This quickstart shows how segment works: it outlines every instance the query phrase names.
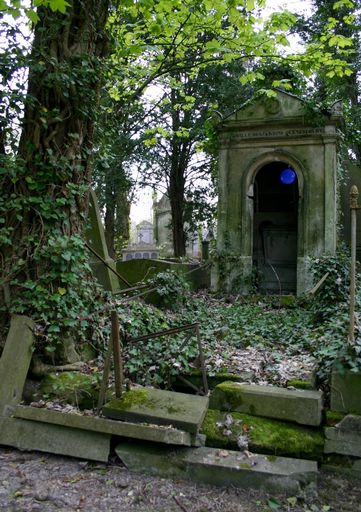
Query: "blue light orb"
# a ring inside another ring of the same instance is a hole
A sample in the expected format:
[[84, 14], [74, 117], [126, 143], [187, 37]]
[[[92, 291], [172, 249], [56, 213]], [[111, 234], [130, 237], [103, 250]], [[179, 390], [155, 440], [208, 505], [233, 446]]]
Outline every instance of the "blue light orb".
[[296, 178], [296, 174], [294, 170], [293, 169], [289, 167], [281, 171], [280, 176], [280, 180], [283, 184], [288, 185], [290, 185], [295, 182]]

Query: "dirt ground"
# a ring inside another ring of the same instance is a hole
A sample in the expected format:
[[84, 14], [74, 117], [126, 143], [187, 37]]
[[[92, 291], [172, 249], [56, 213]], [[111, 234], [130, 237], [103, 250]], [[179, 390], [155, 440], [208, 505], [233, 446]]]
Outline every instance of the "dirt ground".
[[361, 511], [361, 481], [322, 472], [316, 489], [312, 489], [302, 496], [271, 495], [263, 491], [211, 487], [186, 481], [175, 481], [157, 478], [131, 473], [117, 461], [109, 464], [92, 463], [80, 460], [35, 452], [21, 452], [10, 448], [0, 447], [0, 510], [8, 512], [53, 511], [68, 512], [72, 511], [101, 512], [119, 511], [142, 512], [255, 512], [274, 510], [296, 512], [324, 512]]

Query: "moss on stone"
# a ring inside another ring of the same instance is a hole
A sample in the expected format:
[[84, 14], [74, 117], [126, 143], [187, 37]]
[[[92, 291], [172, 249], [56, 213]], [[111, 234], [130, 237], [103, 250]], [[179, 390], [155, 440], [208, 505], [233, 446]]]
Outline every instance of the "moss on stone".
[[324, 440], [323, 433], [321, 429], [300, 426], [277, 420], [268, 419], [239, 413], [229, 413], [235, 422], [226, 430], [230, 430], [232, 434], [228, 436], [223, 436], [222, 429], [216, 425], [223, 422], [225, 418], [225, 413], [217, 410], [209, 410], [206, 416], [202, 426], [201, 432], [207, 436], [206, 445], [208, 446], [232, 449], [238, 449], [237, 442], [237, 437], [241, 434], [247, 433], [249, 440], [249, 448], [254, 452], [280, 456], [286, 456], [317, 460], [321, 460], [323, 452]]
[[327, 411], [326, 412], [326, 425], [329, 426], [333, 427], [334, 426], [338, 423], [344, 418], [346, 414], [341, 412], [329, 410]]
[[314, 388], [311, 382], [307, 380], [294, 379], [287, 381], [288, 386], [295, 387], [293, 388], [300, 389], [310, 390], [314, 389]]
[[116, 399], [110, 400], [107, 406], [118, 410], [128, 410], [135, 406], [142, 405], [146, 406], [148, 408], [154, 408], [155, 404], [149, 397], [147, 390], [143, 388], [139, 389], [135, 388], [130, 390], [123, 393], [120, 399]]
[[[222, 383], [226, 381], [243, 382], [251, 380], [253, 376], [253, 372], [242, 372], [239, 374], [231, 373], [226, 370], [215, 373], [214, 375], [207, 375], [207, 380], [209, 388], [212, 390], [217, 386]], [[180, 375], [199, 388], [203, 387], [203, 380], [202, 371], [199, 369], [192, 369], [190, 373]], [[175, 377], [172, 382], [172, 386], [175, 390], [180, 389], [189, 389], [189, 387], [183, 382]]]
[[225, 381], [218, 385], [214, 393], [211, 398], [211, 407], [213, 407], [213, 399], [215, 403], [215, 407], [217, 407], [217, 399], [216, 401], [217, 390], [219, 390], [222, 397], [222, 402], [226, 403], [228, 407], [227, 407], [230, 411], [236, 409], [242, 402], [241, 392], [243, 388], [242, 384], [237, 383], [229, 381]]

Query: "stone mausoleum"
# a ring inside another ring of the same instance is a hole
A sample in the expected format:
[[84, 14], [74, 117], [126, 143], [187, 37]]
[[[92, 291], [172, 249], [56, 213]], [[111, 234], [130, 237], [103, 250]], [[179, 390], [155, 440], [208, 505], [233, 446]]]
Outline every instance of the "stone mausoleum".
[[302, 293], [311, 287], [312, 279], [309, 269], [308, 257], [316, 257], [326, 253], [333, 254], [336, 249], [337, 203], [337, 151], [338, 127], [341, 122], [341, 103], [335, 103], [329, 114], [307, 113], [303, 100], [288, 93], [276, 91], [274, 97], [262, 97], [248, 102], [236, 112], [224, 119], [215, 115], [214, 124], [219, 138], [219, 190], [217, 248], [212, 279], [213, 287], [246, 294], [255, 283], [261, 293]]

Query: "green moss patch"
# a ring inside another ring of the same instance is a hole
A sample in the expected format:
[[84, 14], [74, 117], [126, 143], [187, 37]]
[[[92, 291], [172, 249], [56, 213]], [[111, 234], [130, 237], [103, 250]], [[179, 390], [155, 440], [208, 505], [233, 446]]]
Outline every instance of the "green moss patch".
[[292, 379], [293, 380], [289, 380], [287, 383], [288, 386], [293, 387], [297, 389], [301, 389], [310, 390], [314, 389], [314, 387], [310, 381], [306, 380]]
[[149, 397], [149, 393], [146, 389], [142, 388], [143, 389], [134, 389], [126, 391], [122, 396], [121, 399], [114, 399], [109, 401], [108, 406], [114, 409], [121, 410], [127, 410], [139, 406], [144, 406], [151, 409], [155, 408], [155, 402]]
[[342, 420], [346, 415], [347, 414], [336, 411], [335, 411], [330, 410], [326, 411], [326, 425], [332, 427], [334, 426]]
[[79, 407], [80, 408], [94, 408], [97, 404], [99, 389], [99, 376], [95, 375], [89, 375], [78, 372], [63, 372], [61, 373], [54, 373], [48, 375], [42, 380], [40, 390], [43, 396], [52, 399], [56, 399]]
[[227, 413], [232, 417], [233, 421], [231, 425], [227, 428], [227, 435], [223, 434], [224, 429], [216, 424], [224, 422], [226, 415], [224, 412], [216, 410], [209, 410], [206, 415], [201, 431], [207, 436], [206, 443], [207, 446], [233, 449], [238, 449], [237, 440], [238, 436], [247, 434], [249, 441], [249, 449], [254, 452], [274, 455], [277, 456], [286, 456], [316, 460], [321, 460], [323, 452], [324, 440], [323, 434], [321, 429], [299, 426], [276, 420], [257, 417], [240, 413]]

